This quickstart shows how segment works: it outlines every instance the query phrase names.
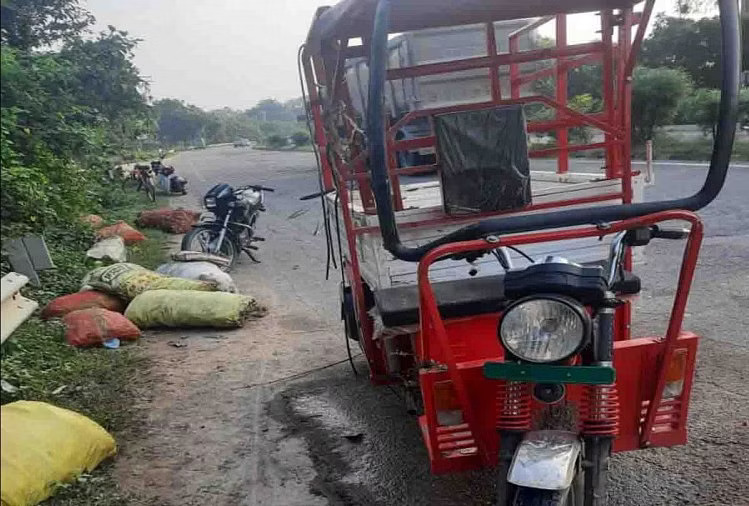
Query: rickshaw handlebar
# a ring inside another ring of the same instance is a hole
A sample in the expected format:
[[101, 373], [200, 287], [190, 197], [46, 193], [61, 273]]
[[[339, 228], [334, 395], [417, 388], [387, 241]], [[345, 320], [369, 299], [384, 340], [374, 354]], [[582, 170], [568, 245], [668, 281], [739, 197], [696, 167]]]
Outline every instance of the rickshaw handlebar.
[[372, 190], [377, 206], [377, 211], [384, 247], [398, 259], [417, 262], [429, 251], [438, 246], [454, 242], [479, 239], [487, 236], [616, 221], [632, 218], [667, 210], [681, 209], [695, 211], [707, 206], [721, 191], [727, 174], [737, 123], [741, 60], [741, 47], [738, 5], [736, 0], [719, 0], [722, 43], [722, 71], [721, 96], [716, 134], [708, 173], [701, 189], [693, 195], [679, 199], [558, 211], [546, 213], [485, 219], [417, 247], [406, 247], [400, 240], [390, 195], [390, 183], [386, 168], [386, 159], [383, 92], [386, 74], [389, 13], [389, 0], [379, 0], [375, 15], [371, 45], [367, 124]]

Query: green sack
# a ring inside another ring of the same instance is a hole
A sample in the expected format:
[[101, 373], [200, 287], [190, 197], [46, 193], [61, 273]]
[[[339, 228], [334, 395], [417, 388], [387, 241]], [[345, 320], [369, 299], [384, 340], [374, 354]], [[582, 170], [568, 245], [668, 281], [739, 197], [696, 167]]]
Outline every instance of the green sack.
[[216, 284], [211, 282], [198, 281], [166, 276], [149, 270], [136, 264], [128, 263], [118, 263], [113, 265], [97, 268], [89, 272], [83, 280], [84, 287], [89, 287], [119, 296], [125, 299], [130, 300], [147, 291], [160, 289], [179, 290], [213, 291], [217, 289]]
[[124, 315], [140, 329], [158, 327], [205, 327], [228, 328], [241, 327], [246, 319], [264, 316], [267, 311], [250, 296], [221, 292], [209, 292], [174, 290], [151, 290], [138, 295], [128, 306]]

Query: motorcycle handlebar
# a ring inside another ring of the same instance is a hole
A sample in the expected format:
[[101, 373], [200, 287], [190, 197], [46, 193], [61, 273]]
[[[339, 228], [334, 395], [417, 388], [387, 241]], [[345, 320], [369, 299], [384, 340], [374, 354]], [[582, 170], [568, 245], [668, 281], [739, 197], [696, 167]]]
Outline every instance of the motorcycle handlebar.
[[272, 192], [276, 191], [273, 188], [267, 187], [260, 185], [245, 185], [235, 189], [235, 192], [243, 191], [247, 189], [252, 189], [258, 191], [263, 191]]

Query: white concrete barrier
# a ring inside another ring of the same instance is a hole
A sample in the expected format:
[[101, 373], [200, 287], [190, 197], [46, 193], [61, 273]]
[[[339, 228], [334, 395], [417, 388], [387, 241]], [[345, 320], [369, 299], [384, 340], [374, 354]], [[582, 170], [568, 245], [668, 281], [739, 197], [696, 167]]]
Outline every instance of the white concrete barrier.
[[0, 343], [4, 342], [34, 311], [38, 306], [38, 302], [23, 297], [20, 293], [20, 289], [28, 283], [29, 278], [21, 274], [12, 272], [2, 277], [0, 284], [1, 288], [0, 293]]

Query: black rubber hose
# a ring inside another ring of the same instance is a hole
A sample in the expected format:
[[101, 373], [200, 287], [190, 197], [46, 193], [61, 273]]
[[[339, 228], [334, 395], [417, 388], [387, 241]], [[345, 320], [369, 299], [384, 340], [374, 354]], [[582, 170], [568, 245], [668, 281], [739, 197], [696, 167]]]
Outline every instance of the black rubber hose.
[[372, 189], [377, 205], [377, 211], [384, 247], [398, 259], [416, 262], [435, 247], [453, 242], [477, 239], [487, 236], [623, 220], [666, 210], [681, 209], [697, 211], [715, 199], [724, 184], [729, 164], [736, 129], [741, 62], [740, 29], [737, 0], [719, 0], [722, 42], [722, 79], [718, 126], [708, 173], [702, 188], [692, 196], [673, 200], [566, 210], [540, 214], [492, 218], [462, 228], [440, 238], [417, 247], [404, 247], [399, 238], [390, 192], [390, 183], [386, 168], [386, 157], [383, 94], [386, 75], [389, 13], [389, 0], [379, 0], [376, 11], [371, 42], [367, 129], [369, 145], [369, 166], [372, 178]]

